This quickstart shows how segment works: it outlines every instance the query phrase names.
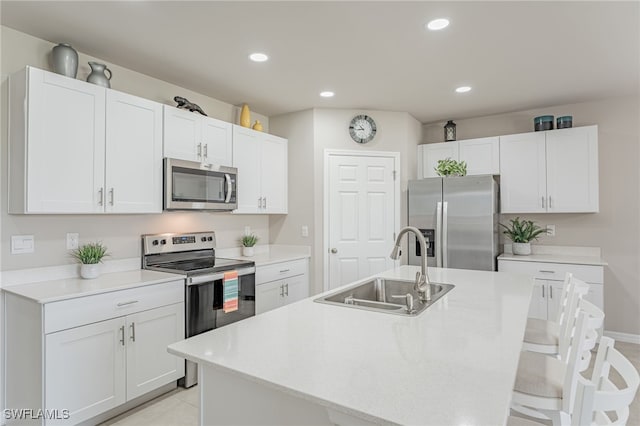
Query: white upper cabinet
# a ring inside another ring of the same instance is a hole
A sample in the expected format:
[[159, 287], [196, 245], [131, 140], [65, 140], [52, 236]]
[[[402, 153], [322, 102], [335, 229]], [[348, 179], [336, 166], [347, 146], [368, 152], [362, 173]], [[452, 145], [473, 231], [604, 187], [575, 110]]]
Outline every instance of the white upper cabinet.
[[500, 137], [501, 213], [572, 212], [598, 212], [599, 204], [597, 126], [582, 127], [504, 136]]
[[239, 126], [233, 125], [233, 166], [238, 169], [238, 207], [233, 213], [287, 214], [288, 202], [288, 171], [288, 141], [282, 138]]
[[164, 157], [179, 159], [226, 166], [232, 166], [232, 124], [196, 113], [166, 105], [164, 105]]
[[106, 122], [106, 211], [112, 213], [160, 213], [162, 209], [162, 105], [145, 99], [112, 90], [107, 91]]
[[467, 175], [476, 175], [489, 174], [494, 175], [499, 174], [499, 137], [489, 137], [487, 138], [481, 138], [449, 142], [418, 145], [418, 179], [433, 177], [438, 177], [435, 169], [439, 160], [450, 158], [457, 161], [465, 161], [467, 165]]
[[78, 80], [30, 67], [10, 76], [9, 127], [9, 213], [75, 214], [81, 213], [161, 213], [161, 179], [162, 117], [160, 104]]

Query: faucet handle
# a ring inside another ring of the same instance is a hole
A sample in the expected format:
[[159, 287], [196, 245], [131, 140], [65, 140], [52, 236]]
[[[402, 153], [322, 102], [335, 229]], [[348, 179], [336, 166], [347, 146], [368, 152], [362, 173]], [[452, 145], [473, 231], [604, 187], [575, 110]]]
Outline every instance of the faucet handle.
[[401, 298], [405, 299], [407, 313], [411, 313], [415, 312], [414, 307], [414, 300], [412, 294], [408, 293], [405, 295], [391, 295], [392, 298]]

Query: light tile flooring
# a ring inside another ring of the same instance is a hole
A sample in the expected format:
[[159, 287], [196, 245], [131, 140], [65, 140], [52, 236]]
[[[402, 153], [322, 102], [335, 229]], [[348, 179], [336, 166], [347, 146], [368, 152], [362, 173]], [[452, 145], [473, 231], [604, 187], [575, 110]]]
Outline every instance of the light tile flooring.
[[[105, 422], [99, 426], [140, 426], [144, 425], [163, 426], [195, 426], [199, 424], [199, 390], [197, 385], [189, 389], [179, 388]], [[640, 345], [621, 342], [616, 342], [615, 347], [623, 353], [634, 365], [640, 372]], [[640, 391], [636, 396], [630, 408], [630, 415], [627, 425], [631, 426], [640, 425]], [[584, 374], [588, 377], [589, 370]]]

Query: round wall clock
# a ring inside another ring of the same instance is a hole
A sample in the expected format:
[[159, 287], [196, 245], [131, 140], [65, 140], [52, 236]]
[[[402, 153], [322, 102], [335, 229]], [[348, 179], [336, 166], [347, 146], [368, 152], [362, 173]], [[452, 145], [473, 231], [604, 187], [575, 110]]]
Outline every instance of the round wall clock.
[[349, 128], [349, 132], [351, 137], [355, 142], [363, 144], [371, 141], [375, 136], [377, 130], [375, 122], [372, 118], [366, 115], [356, 115], [351, 121]]

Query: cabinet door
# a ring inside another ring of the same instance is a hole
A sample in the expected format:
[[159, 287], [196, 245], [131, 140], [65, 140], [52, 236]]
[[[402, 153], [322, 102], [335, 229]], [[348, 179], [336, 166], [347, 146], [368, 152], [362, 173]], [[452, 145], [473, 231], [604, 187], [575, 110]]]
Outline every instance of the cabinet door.
[[104, 188], [105, 136], [105, 88], [52, 73], [28, 67], [28, 106], [26, 159], [27, 187], [26, 213], [95, 213], [104, 211], [102, 196]]
[[110, 89], [107, 93], [106, 120], [106, 211], [112, 213], [162, 213], [162, 105], [158, 103]]
[[422, 162], [422, 175], [417, 178], [422, 178], [437, 177], [438, 175], [435, 170], [437, 166], [438, 160], [443, 160], [447, 158], [450, 158], [457, 161], [459, 156], [458, 149], [458, 142], [447, 142], [443, 143], [439, 143], [420, 145], [422, 153], [422, 157], [417, 160]]
[[546, 132], [546, 152], [547, 174], [548, 212], [598, 212], [599, 208], [598, 181], [598, 159], [597, 126], [582, 127], [558, 130]]
[[284, 304], [288, 304], [307, 298], [309, 295], [308, 281], [308, 277], [305, 273], [305, 275], [300, 275], [288, 278], [283, 280], [285, 285], [285, 293]]
[[548, 281], [547, 309], [547, 320], [554, 321], [558, 318], [558, 314], [561, 308], [561, 299], [563, 287], [563, 281]]
[[47, 409], [69, 409], [70, 419], [55, 424], [76, 424], [124, 403], [125, 399], [125, 338], [124, 334], [125, 322], [124, 318], [116, 318], [46, 335], [45, 372], [45, 405]]
[[539, 280], [535, 279], [534, 282], [534, 286], [532, 292], [532, 297], [528, 315], [529, 318], [547, 319], [547, 282], [543, 280]]
[[203, 149], [202, 147], [203, 162], [210, 164], [229, 166], [233, 166], [232, 155], [232, 124], [230, 123], [208, 117], [202, 117], [202, 137]]
[[184, 376], [184, 360], [168, 353], [166, 348], [170, 344], [184, 339], [184, 303], [178, 303], [145, 311], [127, 316], [127, 400], [131, 400], [152, 390], [176, 380]]
[[164, 105], [164, 157], [180, 159], [190, 161], [202, 161], [202, 116], [198, 114], [166, 105]]
[[276, 308], [282, 306], [284, 302], [284, 281], [278, 280], [256, 286], [256, 293], [255, 297], [256, 301], [256, 315]]
[[261, 184], [262, 182], [263, 212], [273, 214], [287, 214], [288, 201], [288, 153], [287, 151], [288, 145], [287, 140], [276, 136], [265, 134], [262, 143], [261, 169], [262, 173]]
[[238, 208], [233, 212], [238, 213], [259, 213], [262, 211], [261, 178], [261, 146], [259, 138], [259, 132], [233, 125], [233, 165], [238, 169], [237, 188], [237, 192]]
[[496, 175], [500, 173], [499, 164], [500, 155], [499, 154], [499, 137], [484, 138], [465, 140], [459, 141], [459, 161], [465, 161], [467, 165], [467, 175], [483, 175], [485, 174]]
[[521, 134], [504, 136], [500, 136], [500, 151], [501, 213], [525, 213], [546, 212], [546, 176], [545, 143], [545, 132], [534, 132]]

